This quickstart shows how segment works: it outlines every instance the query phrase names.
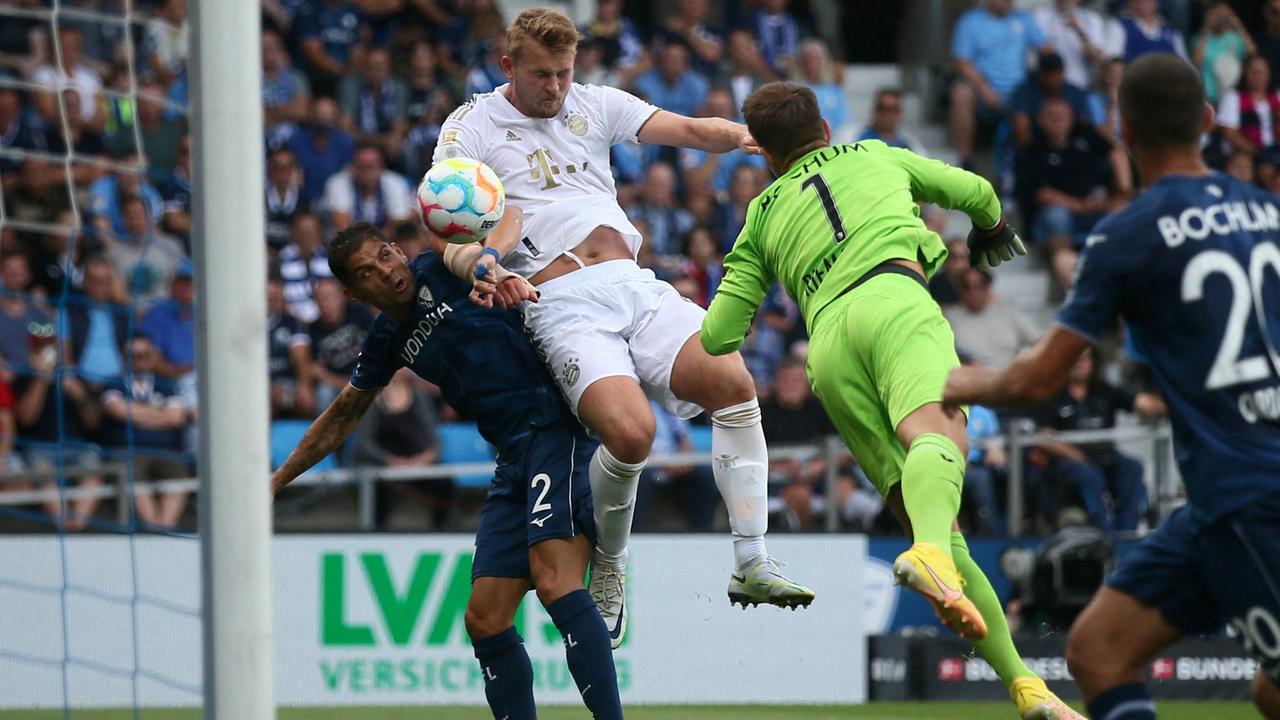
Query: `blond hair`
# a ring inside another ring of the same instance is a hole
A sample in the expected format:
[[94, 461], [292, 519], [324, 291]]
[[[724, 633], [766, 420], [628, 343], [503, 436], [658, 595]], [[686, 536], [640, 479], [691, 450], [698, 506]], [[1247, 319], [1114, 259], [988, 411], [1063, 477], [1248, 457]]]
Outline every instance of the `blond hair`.
[[554, 54], [569, 50], [575, 50], [580, 38], [578, 31], [568, 16], [553, 9], [540, 7], [524, 11], [515, 18], [507, 30], [507, 55], [518, 59], [525, 44], [532, 40]]

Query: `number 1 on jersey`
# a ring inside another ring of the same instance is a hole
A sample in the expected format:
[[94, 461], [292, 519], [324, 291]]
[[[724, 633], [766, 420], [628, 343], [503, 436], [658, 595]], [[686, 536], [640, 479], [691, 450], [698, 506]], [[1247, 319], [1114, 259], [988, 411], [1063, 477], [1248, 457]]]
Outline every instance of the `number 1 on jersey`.
[[811, 187], [815, 190], [822, 205], [829, 223], [832, 229], [835, 243], [841, 243], [846, 237], [846, 231], [838, 209], [835, 204], [828, 185], [820, 173], [815, 173], [804, 181], [801, 185], [801, 192]]

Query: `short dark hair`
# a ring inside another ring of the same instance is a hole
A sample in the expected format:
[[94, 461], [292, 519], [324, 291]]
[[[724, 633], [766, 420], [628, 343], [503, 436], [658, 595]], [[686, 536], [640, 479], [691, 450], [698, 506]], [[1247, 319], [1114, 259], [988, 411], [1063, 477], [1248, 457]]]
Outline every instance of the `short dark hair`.
[[822, 116], [814, 92], [803, 85], [789, 82], [771, 82], [760, 87], [745, 101], [742, 110], [749, 131], [762, 148], [768, 150], [781, 171], [796, 159], [797, 151], [825, 141]]
[[1141, 57], [1127, 67], [1119, 91], [1119, 102], [1122, 116], [1133, 128], [1134, 144], [1153, 149], [1167, 149], [1198, 144], [1204, 128], [1206, 97], [1200, 76], [1196, 69], [1180, 57], [1170, 53], [1152, 53]]
[[377, 226], [366, 222], [356, 222], [339, 232], [330, 243], [328, 250], [328, 263], [331, 271], [335, 278], [345, 286], [350, 287], [352, 278], [348, 263], [350, 256], [357, 252], [368, 241], [373, 240], [386, 243], [387, 241]]

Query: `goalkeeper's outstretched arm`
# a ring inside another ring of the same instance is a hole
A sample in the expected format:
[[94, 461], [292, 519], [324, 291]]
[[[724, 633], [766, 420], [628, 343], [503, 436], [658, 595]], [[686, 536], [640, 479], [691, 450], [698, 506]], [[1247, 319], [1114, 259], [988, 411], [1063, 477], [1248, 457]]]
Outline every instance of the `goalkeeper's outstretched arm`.
[[342, 445], [356, 428], [381, 389], [361, 390], [348, 384], [325, 411], [313, 422], [298, 445], [273, 475], [271, 486], [273, 496], [286, 485]]

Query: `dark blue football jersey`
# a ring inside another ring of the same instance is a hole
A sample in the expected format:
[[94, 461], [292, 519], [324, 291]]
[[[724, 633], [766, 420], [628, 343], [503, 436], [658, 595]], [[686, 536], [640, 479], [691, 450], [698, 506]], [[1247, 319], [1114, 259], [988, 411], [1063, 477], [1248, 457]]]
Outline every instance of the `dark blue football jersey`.
[[1217, 173], [1201, 178], [1170, 176], [1159, 180], [1125, 209], [1101, 221], [1088, 239], [1080, 261], [1076, 283], [1056, 321], [1093, 341], [1113, 326], [1117, 317], [1122, 315], [1137, 350], [1149, 359], [1171, 410], [1178, 461], [1193, 511], [1201, 520], [1213, 520], [1261, 496], [1280, 494], [1280, 208], [1280, 199], [1247, 183]]
[[485, 439], [502, 451], [530, 431], [534, 425], [545, 425], [571, 416], [551, 378], [525, 336], [521, 316], [516, 310], [483, 309], [468, 300], [471, 285], [451, 274], [437, 254], [425, 252], [410, 262], [417, 290], [416, 306], [402, 323], [383, 313], [374, 320], [349, 381], [358, 390], [383, 388], [398, 369], [406, 366], [419, 376], [439, 387], [445, 400], [460, 413], [474, 420]]

